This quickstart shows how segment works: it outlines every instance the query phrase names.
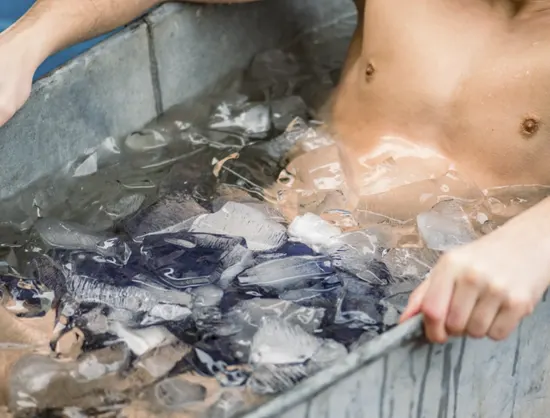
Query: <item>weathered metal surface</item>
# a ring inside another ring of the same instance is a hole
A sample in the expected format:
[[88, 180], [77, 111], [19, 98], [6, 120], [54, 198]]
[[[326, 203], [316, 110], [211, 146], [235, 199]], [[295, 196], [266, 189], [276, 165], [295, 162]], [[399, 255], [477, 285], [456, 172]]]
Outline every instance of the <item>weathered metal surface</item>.
[[534, 418], [550, 416], [550, 355], [550, 301], [544, 300], [532, 316], [525, 319], [517, 331], [505, 341], [497, 343], [489, 340], [456, 339], [445, 345], [430, 345], [424, 340], [419, 317], [394, 329], [363, 347], [335, 366], [304, 382], [289, 393], [281, 396], [245, 417], [252, 418], [280, 417], [285, 418], [346, 418], [351, 417], [380, 418], [466, 418]]
[[[254, 55], [263, 50], [290, 42], [299, 33], [308, 33], [321, 25], [353, 12], [353, 3], [346, 0], [275, 0], [243, 5], [200, 6], [187, 4], [166, 4], [90, 50], [35, 84], [30, 99], [11, 121], [0, 129], [0, 200], [13, 195], [38, 179], [56, 171], [91, 147], [98, 145], [105, 137], [125, 135], [142, 126], [171, 105], [197, 97], [233, 70], [246, 67]], [[304, 50], [314, 44], [305, 42]]]

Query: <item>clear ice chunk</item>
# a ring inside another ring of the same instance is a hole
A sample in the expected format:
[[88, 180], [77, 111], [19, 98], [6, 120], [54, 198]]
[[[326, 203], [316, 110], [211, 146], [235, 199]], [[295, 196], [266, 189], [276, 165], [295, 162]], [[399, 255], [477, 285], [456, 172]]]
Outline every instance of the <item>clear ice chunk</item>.
[[104, 210], [105, 213], [114, 220], [119, 220], [124, 219], [130, 216], [138, 211], [141, 207], [146, 198], [146, 196], [142, 194], [132, 194], [121, 197], [118, 201], [106, 204]]
[[275, 250], [283, 245], [287, 241], [286, 229], [281, 225], [269, 219], [262, 213], [246, 205], [232, 202], [228, 202], [218, 211], [212, 214], [202, 215], [195, 219], [190, 229], [190, 232], [215, 234], [243, 237], [246, 241], [248, 248], [255, 251], [262, 251]]
[[384, 251], [381, 259], [385, 264], [393, 277], [403, 277], [424, 278], [435, 265], [441, 253], [437, 251], [426, 248], [392, 248]]
[[123, 221], [123, 229], [135, 240], [142, 240], [145, 235], [162, 231], [169, 232], [177, 232], [177, 230], [184, 230], [191, 225], [193, 219], [198, 216], [208, 213], [205, 209], [198, 204], [190, 195], [182, 192], [174, 192], [160, 198], [159, 201]]
[[269, 107], [262, 103], [250, 103], [245, 96], [239, 96], [233, 100], [222, 101], [216, 108], [210, 118], [208, 125], [209, 129], [240, 134], [256, 138], [264, 138], [271, 129], [271, 117]]
[[181, 232], [170, 234], [156, 234], [146, 236], [141, 247], [142, 263], [160, 284], [172, 289], [181, 290], [191, 287], [206, 285], [216, 282], [220, 277], [222, 270], [222, 259], [228, 250], [217, 245], [216, 237]]
[[75, 177], [82, 177], [89, 176], [97, 172], [98, 168], [98, 156], [96, 152], [94, 152], [87, 156], [86, 156], [84, 160], [80, 162], [76, 161], [77, 166], [74, 168], [72, 176]]
[[292, 324], [279, 320], [266, 318], [254, 336], [252, 340], [249, 362], [252, 364], [262, 363], [277, 364], [285, 364], [304, 363], [311, 358], [321, 348], [323, 341], [305, 331], [298, 325]]
[[383, 220], [398, 224], [414, 221], [418, 214], [429, 210], [442, 201], [452, 199], [459, 199], [465, 201], [484, 200], [482, 192], [474, 185], [466, 181], [453, 172], [449, 172], [445, 175], [436, 178], [417, 181], [371, 194], [362, 195], [354, 213], [356, 219], [363, 225], [373, 221], [377, 223]]
[[288, 229], [288, 233], [290, 237], [299, 241], [315, 249], [325, 247], [331, 246], [335, 238], [341, 235], [341, 229], [324, 220], [317, 215], [311, 213], [307, 213], [297, 217], [293, 220]]
[[327, 257], [321, 256], [294, 256], [267, 261], [260, 264], [247, 270], [238, 276], [237, 281], [238, 286], [243, 287], [251, 286], [256, 287], [268, 292], [272, 291], [276, 292], [309, 287], [335, 273], [331, 260]]
[[247, 383], [248, 388], [254, 393], [262, 395], [271, 395], [284, 392], [292, 388], [298, 383], [309, 375], [306, 366], [302, 364], [292, 365], [283, 365], [263, 364], [256, 368]]
[[417, 217], [417, 223], [419, 232], [423, 240], [428, 248], [439, 251], [446, 251], [454, 247], [469, 243], [475, 240], [477, 236], [468, 215], [457, 200], [445, 200], [434, 206], [430, 211], [421, 213]]
[[70, 250], [80, 250], [98, 253], [106, 257], [112, 257], [122, 264], [126, 263], [130, 255], [130, 249], [126, 243], [119, 238], [93, 232], [82, 226], [68, 222], [64, 222], [53, 219], [44, 218], [37, 221], [34, 226], [35, 230], [46, 245], [53, 248], [60, 248]]
[[146, 317], [142, 320], [141, 324], [145, 326], [160, 323], [167, 322], [182, 321], [191, 315], [191, 311], [188, 307], [170, 304], [157, 304], [148, 312]]
[[385, 295], [384, 290], [384, 286], [374, 286], [362, 280], [346, 276], [342, 278], [344, 282], [345, 292], [343, 298], [339, 301], [334, 322], [336, 324], [343, 325], [347, 328], [358, 329], [367, 329], [372, 326], [379, 325], [383, 322], [383, 313], [378, 308], [378, 303]]
[[249, 325], [254, 328], [258, 328], [261, 324], [262, 319], [268, 317], [279, 318], [291, 323], [299, 325], [307, 332], [312, 333], [316, 331], [320, 326], [326, 310], [319, 308], [313, 308], [300, 306], [291, 302], [274, 299], [265, 299], [255, 298], [242, 301], [231, 310], [231, 315], [227, 318], [238, 323]]
[[365, 281], [374, 284], [383, 284], [387, 282], [387, 273], [382, 267], [373, 261], [377, 252], [376, 238], [367, 231], [356, 231], [344, 234], [328, 242], [328, 246], [325, 252], [329, 254], [337, 268], [343, 271], [351, 273]]
[[118, 336], [120, 340], [124, 342], [133, 353], [140, 356], [152, 350], [175, 342], [175, 337], [165, 327], [157, 326], [140, 329], [131, 329], [118, 322], [112, 322], [109, 328], [112, 333]]
[[302, 289], [290, 290], [283, 292], [279, 295], [280, 299], [295, 303], [301, 306], [321, 308], [325, 309], [328, 312], [333, 311], [337, 304], [338, 300], [342, 298], [343, 288], [338, 277], [334, 276], [325, 280], [325, 282], [307, 289]]

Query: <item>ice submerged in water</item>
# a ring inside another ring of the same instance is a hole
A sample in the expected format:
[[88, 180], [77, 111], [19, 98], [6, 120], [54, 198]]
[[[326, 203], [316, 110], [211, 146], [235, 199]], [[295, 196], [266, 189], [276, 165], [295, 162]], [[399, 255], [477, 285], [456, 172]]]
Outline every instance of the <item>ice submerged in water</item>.
[[[408, 294], [419, 282], [424, 270], [412, 271], [385, 264], [398, 258], [386, 256], [394, 249], [384, 248], [368, 230], [345, 234], [313, 213], [299, 218], [288, 228], [267, 215], [262, 202], [251, 198], [247, 203], [227, 202], [212, 214], [188, 198], [170, 201], [170, 213], [180, 204], [185, 213], [155, 228], [148, 215], [160, 212], [161, 207], [147, 208], [133, 218], [130, 230], [137, 239], [101, 235], [60, 221], [41, 220], [34, 232], [45, 250], [34, 257], [24, 273], [38, 285], [53, 291], [57, 320], [52, 346], [68, 331], [76, 327], [85, 334], [84, 351], [123, 342], [138, 360], [158, 347], [181, 342], [191, 347], [176, 366], [216, 379], [219, 385], [230, 387], [245, 385], [259, 395], [278, 393], [335, 362], [359, 339], [366, 340], [394, 326]], [[416, 254], [426, 269], [436, 260]], [[12, 268], [10, 277], [18, 277]]]
[[[194, 157], [175, 167], [169, 182], [139, 183], [123, 181], [124, 188], [134, 190], [159, 186], [165, 192], [153, 204], [145, 194], [119, 201], [124, 208], [109, 206], [110, 219], [116, 218], [119, 235], [96, 232], [73, 223], [47, 218], [37, 221], [28, 250], [31, 254], [30, 263], [8, 264], [0, 271], [4, 300], [11, 299], [9, 308], [21, 316], [40, 316], [53, 304], [57, 319], [51, 346], [58, 347], [66, 334], [78, 328], [84, 335], [83, 352], [76, 361], [61, 363], [40, 355], [20, 361], [11, 384], [13, 410], [23, 412], [54, 408], [76, 407], [85, 412], [98, 406], [97, 395], [103, 398], [102, 410], [136, 400], [147, 402], [151, 415], [165, 411], [187, 411], [208, 398], [207, 381], [223, 388], [205, 415], [230, 417], [253, 406], [247, 394], [270, 395], [285, 391], [303, 379], [334, 363], [350, 350], [394, 326], [410, 294], [432, 268], [441, 252], [475, 238], [479, 232], [466, 207], [449, 198], [416, 216], [416, 222], [396, 225], [383, 219], [350, 231], [304, 209], [290, 225], [277, 209], [256, 198], [262, 191], [267, 202], [273, 197], [263, 188], [277, 177], [300, 140], [305, 140], [301, 152], [324, 147], [331, 141], [318, 135], [306, 121], [293, 117], [308, 115], [303, 100], [292, 94], [303, 78], [295, 61], [273, 52], [255, 59], [251, 73], [268, 81], [260, 88], [271, 98], [269, 107], [256, 96], [251, 102], [238, 95], [215, 106], [202, 131], [182, 123], [179, 135], [189, 140], [181, 145]], [[164, 150], [169, 144], [167, 137], [148, 131], [128, 137], [123, 148], [143, 158], [129, 158], [132, 164], [152, 171], [171, 162]], [[222, 162], [204, 183], [217, 179], [215, 191], [200, 185], [205, 169]], [[77, 178], [87, 178], [95, 160], [91, 157], [74, 172]], [[71, 386], [71, 396], [51, 396], [56, 387]], [[117, 347], [115, 360], [99, 359], [100, 354]], [[369, 220], [378, 201], [374, 197], [364, 209]], [[293, 118], [285, 132], [270, 141], [262, 140], [271, 133], [280, 131]], [[219, 149], [240, 155], [223, 163]], [[245, 140], [227, 144], [215, 139], [226, 136]], [[187, 380], [190, 376], [203, 379], [201, 385]], [[141, 202], [148, 206], [132, 214]], [[37, 254], [31, 252], [35, 246], [42, 248]]]

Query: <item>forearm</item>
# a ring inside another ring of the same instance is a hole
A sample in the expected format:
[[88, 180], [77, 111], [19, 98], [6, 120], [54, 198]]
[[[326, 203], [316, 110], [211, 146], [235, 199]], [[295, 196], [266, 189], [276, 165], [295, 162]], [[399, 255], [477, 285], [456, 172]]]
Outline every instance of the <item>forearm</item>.
[[107, 32], [130, 21], [148, 9], [160, 3], [162, 0], [37, 0], [28, 12], [3, 34], [4, 37], [17, 37], [25, 47], [26, 51], [38, 65], [51, 54], [71, 45]]
[[[52, 54], [67, 47], [110, 31], [131, 21], [151, 8], [168, 0], [38, 0], [26, 14], [0, 36], [0, 44], [4, 40], [16, 39], [27, 62], [36, 67]], [[187, 0], [193, 3], [243, 3], [252, 2], [257, 0]], [[186, 0], [178, 0], [185, 3]]]

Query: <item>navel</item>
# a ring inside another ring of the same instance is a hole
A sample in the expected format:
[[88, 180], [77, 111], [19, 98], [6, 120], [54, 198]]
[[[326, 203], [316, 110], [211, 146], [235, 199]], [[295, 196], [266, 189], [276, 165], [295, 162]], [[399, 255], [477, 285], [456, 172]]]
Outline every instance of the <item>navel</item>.
[[537, 133], [540, 128], [540, 121], [538, 117], [529, 116], [524, 118], [521, 124], [520, 132], [524, 138], [531, 138]]
[[372, 62], [369, 61], [367, 64], [365, 71], [365, 80], [368, 82], [372, 81], [373, 78], [376, 71], [376, 70]]

